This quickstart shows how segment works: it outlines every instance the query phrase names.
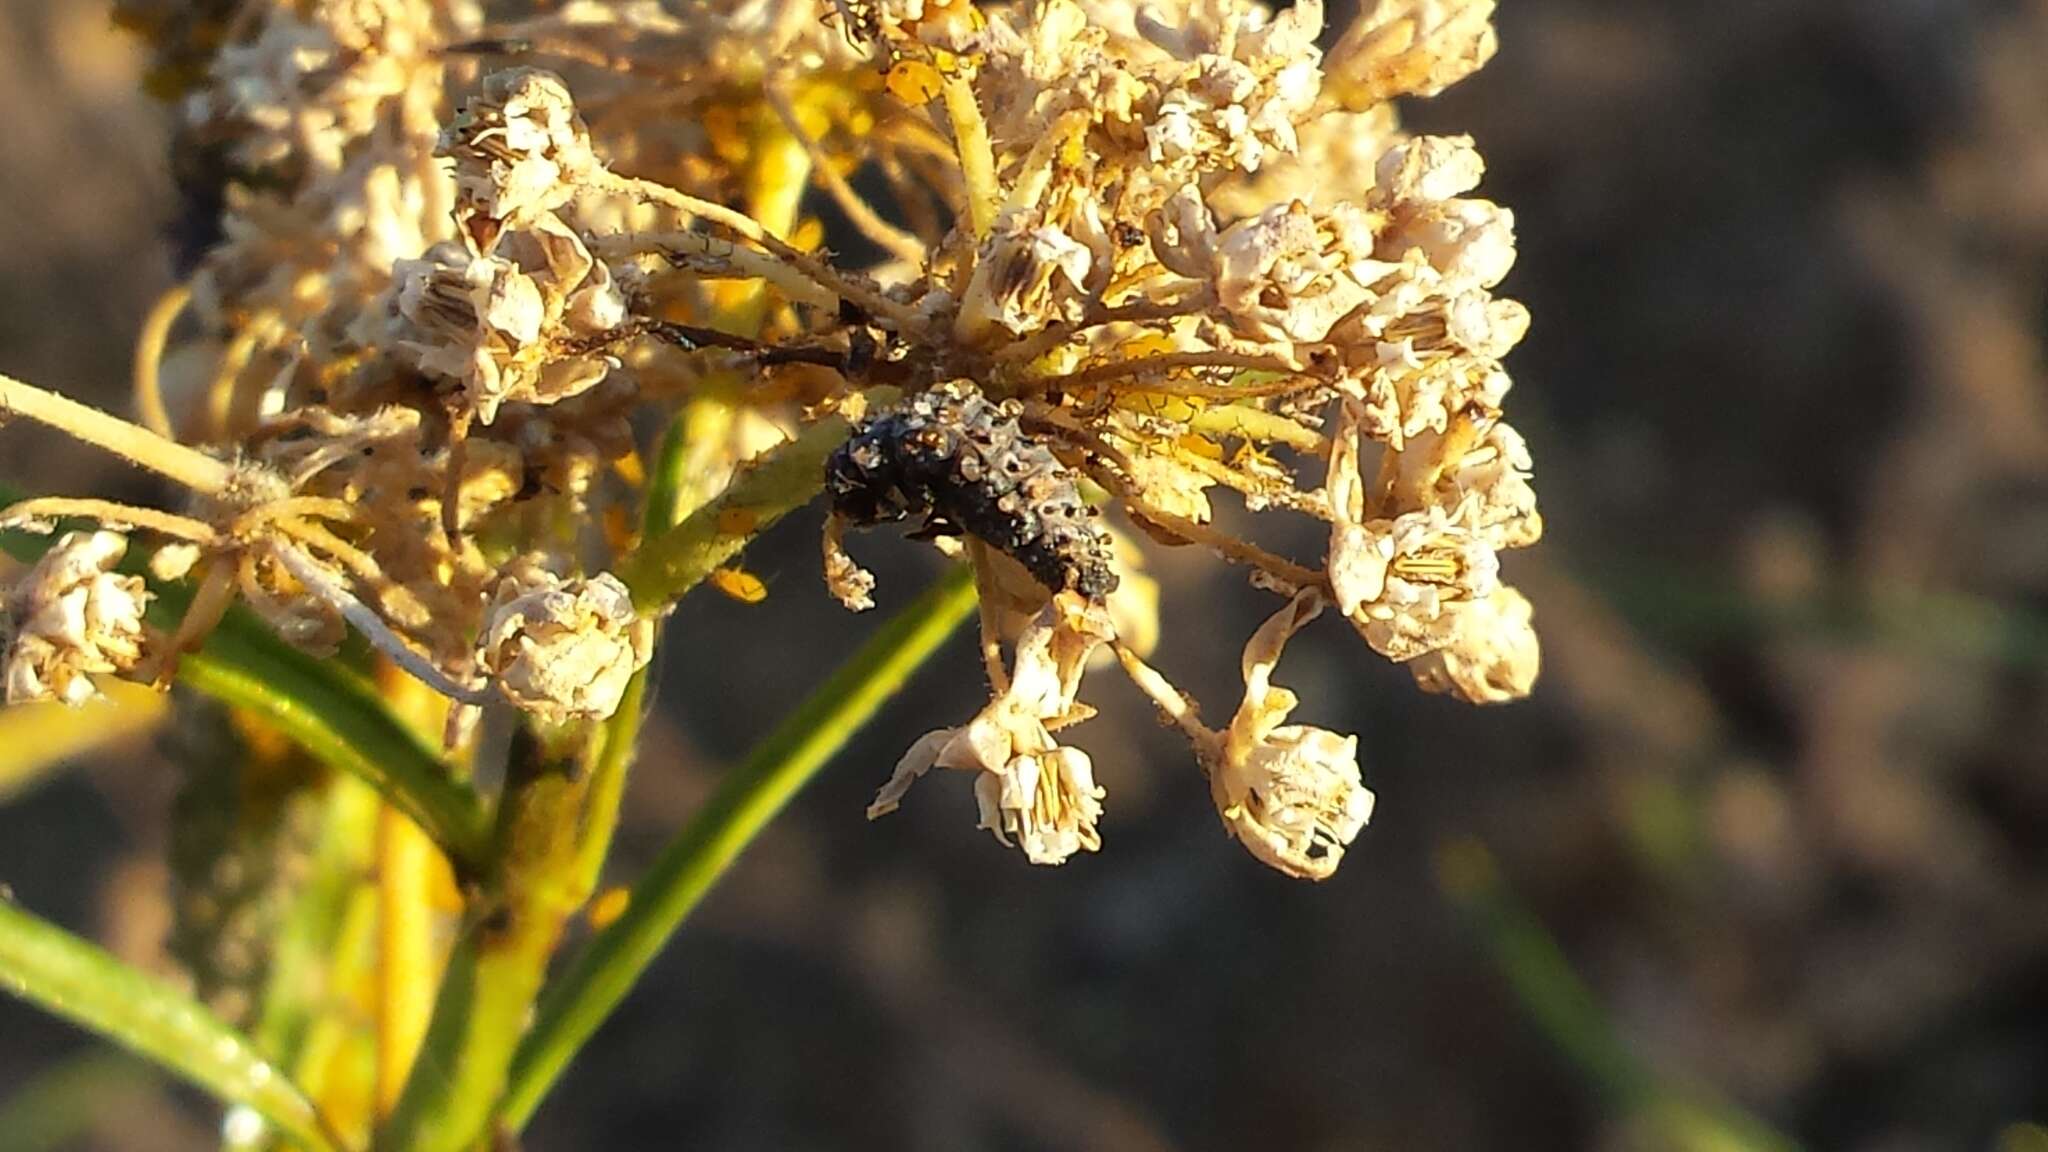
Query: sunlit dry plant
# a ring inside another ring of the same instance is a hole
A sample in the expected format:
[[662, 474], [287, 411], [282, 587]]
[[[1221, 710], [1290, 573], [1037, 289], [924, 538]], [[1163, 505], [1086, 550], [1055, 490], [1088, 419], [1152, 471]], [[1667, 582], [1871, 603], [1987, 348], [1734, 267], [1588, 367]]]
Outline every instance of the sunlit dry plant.
[[[972, 571], [990, 703], [906, 751], [869, 813], [891, 812], [932, 768], [969, 772], [981, 827], [1045, 865], [1099, 848], [1106, 796], [1083, 744], [1085, 674], [1120, 667], [1186, 733], [1226, 830], [1262, 862], [1296, 877], [1329, 877], [1373, 810], [1356, 738], [1290, 720], [1300, 701], [1274, 681], [1283, 647], [1327, 607], [1426, 689], [1488, 704], [1527, 695], [1539, 665], [1529, 602], [1502, 581], [1498, 555], [1540, 536], [1526, 444], [1502, 416], [1505, 357], [1529, 323], [1521, 305], [1493, 294], [1515, 260], [1512, 214], [1475, 194], [1484, 167], [1471, 139], [1404, 135], [1388, 101], [1436, 94], [1494, 53], [1489, 0], [1376, 0], [1326, 42], [1321, 0], [1274, 12], [1251, 0], [1050, 0], [980, 7], [962, 0], [769, 0], [480, 8], [464, 0], [269, 0], [181, 5], [130, 0], [123, 15], [148, 34], [176, 114], [183, 283], [159, 307], [137, 368], [137, 425], [0, 378], [0, 414], [37, 421], [159, 473], [185, 492], [175, 511], [45, 496], [0, 513], [5, 526], [44, 532], [78, 520], [8, 596], [7, 700], [84, 700], [96, 675], [169, 681], [239, 601], [292, 646], [331, 655], [353, 632], [375, 651], [374, 674], [426, 686], [452, 707], [406, 706], [435, 724], [457, 762], [479, 756], [519, 713], [548, 757], [592, 755], [631, 731], [658, 618], [698, 581], [757, 596], [735, 557], [780, 514], [824, 496], [823, 585], [852, 610], [877, 602], [859, 530], [902, 522]], [[1277, 609], [1244, 647], [1245, 695], [1221, 729], [1147, 660], [1162, 625], [1141, 548], [1209, 551]], [[516, 756], [500, 798], [498, 856], [456, 864], [516, 905], [535, 827], [591, 819], [580, 791], [541, 804]], [[391, 1148], [434, 1145], [462, 1108], [409, 1085], [383, 1130]], [[159, 583], [190, 585], [176, 616], [145, 622], [145, 582], [118, 565], [139, 535]], [[1284, 555], [1259, 540], [1281, 519], [1320, 523], [1321, 555]], [[845, 228], [831, 237], [807, 210], [823, 204]], [[540, 932], [543, 962], [564, 910]]]

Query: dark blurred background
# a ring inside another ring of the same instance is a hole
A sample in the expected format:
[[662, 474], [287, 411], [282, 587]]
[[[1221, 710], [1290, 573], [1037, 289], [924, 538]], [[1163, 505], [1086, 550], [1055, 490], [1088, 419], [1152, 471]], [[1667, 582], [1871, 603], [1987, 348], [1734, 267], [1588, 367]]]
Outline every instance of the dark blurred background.
[[[1765, 1148], [1764, 1124], [1814, 1150], [2048, 1149], [2048, 916], [2048, 0], [1507, 0], [1496, 62], [1408, 119], [1418, 129], [1473, 133], [1491, 165], [1485, 193], [1517, 211], [1522, 257], [1506, 288], [1536, 314], [1507, 409], [1531, 441], [1550, 536], [1508, 567], [1536, 604], [1547, 664], [1532, 701], [1486, 711], [1423, 696], [1334, 620], [1300, 638], [1281, 671], [1314, 722], [1358, 732], [1379, 811], [1334, 881], [1310, 887], [1271, 874], [1225, 838], [1183, 746], [1115, 676], [1090, 681], [1107, 712], [1080, 735], [1110, 791], [1104, 851], [1058, 870], [1033, 870], [975, 830], [964, 780], [927, 781], [896, 816], [870, 826], [862, 807], [910, 739], [968, 715], [980, 700], [972, 645], [958, 641], [831, 767], [745, 859], [570, 1075], [531, 1132], [532, 1149], [1351, 1150]], [[140, 313], [167, 282], [162, 114], [135, 92], [139, 62], [94, 0], [5, 0], [0, 19], [0, 368], [117, 407]], [[812, 521], [785, 525], [750, 556], [772, 595], [755, 608], [703, 594], [683, 605], [664, 655], [663, 712], [638, 775], [616, 871], [630, 878], [744, 749], [868, 630], [821, 594]], [[0, 805], [0, 880], [40, 911], [162, 966], [164, 829], [175, 779], [145, 742]], [[1234, 699], [1237, 648], [1269, 604], [1208, 560], [1151, 549], [1169, 620], [1160, 661], [1217, 709]], [[81, 1148], [206, 1148], [213, 1117], [193, 1100], [116, 1077]], [[89, 1042], [11, 1003], [0, 1003], [0, 1101]], [[144, 496], [147, 486], [12, 430], [0, 438], [9, 480]], [[921, 551], [877, 537], [863, 544], [899, 605], [932, 570]]]

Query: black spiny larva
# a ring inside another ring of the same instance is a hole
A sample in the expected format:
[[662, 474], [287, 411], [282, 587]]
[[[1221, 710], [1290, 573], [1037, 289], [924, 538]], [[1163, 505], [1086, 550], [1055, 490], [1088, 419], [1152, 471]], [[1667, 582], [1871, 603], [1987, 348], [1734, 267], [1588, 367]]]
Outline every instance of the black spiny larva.
[[1036, 580], [1055, 591], [1071, 590], [1098, 601], [1117, 588], [1109, 538], [1080, 496], [1073, 472], [1020, 428], [1014, 408], [993, 403], [968, 386], [951, 383], [925, 392], [865, 423], [827, 460], [826, 487], [835, 514], [860, 527], [922, 516], [929, 534], [969, 534], [1019, 562]]

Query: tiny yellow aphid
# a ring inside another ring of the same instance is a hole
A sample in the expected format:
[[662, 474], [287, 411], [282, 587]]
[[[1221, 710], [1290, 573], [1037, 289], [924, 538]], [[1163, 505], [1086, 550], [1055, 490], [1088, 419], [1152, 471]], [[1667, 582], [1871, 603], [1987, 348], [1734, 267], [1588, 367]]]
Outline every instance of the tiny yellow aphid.
[[723, 567], [714, 570], [708, 578], [710, 583], [721, 592], [732, 599], [745, 604], [757, 604], [768, 598], [766, 584], [758, 577], [741, 569], [732, 567]]

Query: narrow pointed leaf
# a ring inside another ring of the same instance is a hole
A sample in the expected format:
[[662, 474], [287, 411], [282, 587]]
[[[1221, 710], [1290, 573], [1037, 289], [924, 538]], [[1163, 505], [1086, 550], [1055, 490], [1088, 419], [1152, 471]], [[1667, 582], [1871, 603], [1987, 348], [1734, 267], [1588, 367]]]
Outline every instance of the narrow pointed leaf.
[[251, 1109], [305, 1148], [329, 1152], [339, 1151], [308, 1098], [280, 1072], [258, 1056], [254, 1044], [176, 988], [127, 965], [92, 944], [5, 901], [0, 901], [0, 988], [110, 1040], [231, 1104]]

